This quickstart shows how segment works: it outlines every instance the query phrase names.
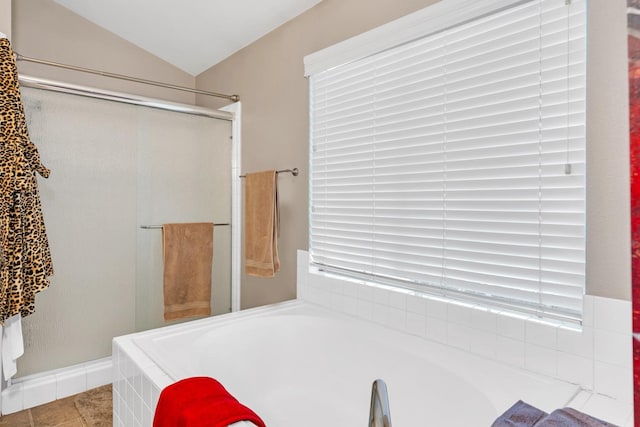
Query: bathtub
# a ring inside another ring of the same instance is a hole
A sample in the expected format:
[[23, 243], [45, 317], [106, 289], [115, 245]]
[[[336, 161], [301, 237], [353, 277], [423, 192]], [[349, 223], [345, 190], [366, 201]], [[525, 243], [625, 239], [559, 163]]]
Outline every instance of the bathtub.
[[216, 378], [241, 402], [253, 409], [271, 427], [346, 427], [367, 426], [371, 386], [374, 379], [381, 378], [387, 383], [393, 426], [486, 427], [519, 398], [548, 411], [566, 405], [579, 390], [578, 386], [503, 365], [491, 360], [325, 309], [303, 301], [292, 301], [125, 336], [114, 339], [114, 426], [150, 426], [160, 390], [175, 381], [192, 376], [210, 376]]

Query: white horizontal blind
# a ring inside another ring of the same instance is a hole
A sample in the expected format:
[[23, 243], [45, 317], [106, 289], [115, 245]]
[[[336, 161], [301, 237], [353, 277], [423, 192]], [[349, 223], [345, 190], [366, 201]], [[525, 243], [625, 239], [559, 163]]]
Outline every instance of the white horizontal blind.
[[579, 319], [584, 289], [585, 55], [585, 1], [575, 0], [565, 6], [565, 0], [534, 0], [338, 67], [311, 75], [311, 170], [310, 252], [313, 265], [415, 288], [460, 295], [548, 315]]

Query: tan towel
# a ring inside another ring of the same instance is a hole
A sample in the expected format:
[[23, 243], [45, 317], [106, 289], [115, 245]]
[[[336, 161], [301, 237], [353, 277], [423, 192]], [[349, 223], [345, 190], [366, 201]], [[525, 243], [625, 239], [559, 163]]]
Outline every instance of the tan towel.
[[260, 277], [274, 277], [275, 273], [279, 271], [280, 265], [278, 254], [279, 219], [277, 195], [276, 174], [275, 170], [246, 174], [245, 194], [245, 270], [248, 275]]
[[170, 320], [199, 316], [208, 316], [211, 312], [211, 290], [213, 247], [213, 223], [186, 223], [182, 224], [163, 224], [164, 299], [164, 320]]

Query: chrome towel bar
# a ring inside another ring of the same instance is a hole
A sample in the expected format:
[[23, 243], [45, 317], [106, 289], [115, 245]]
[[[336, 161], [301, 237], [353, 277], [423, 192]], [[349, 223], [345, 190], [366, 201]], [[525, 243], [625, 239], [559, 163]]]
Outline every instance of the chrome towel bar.
[[[160, 229], [164, 226], [160, 225], [143, 225], [139, 227], [143, 229]], [[231, 224], [227, 223], [215, 223], [214, 226], [228, 226]]]
[[[276, 172], [277, 174], [284, 173], [291, 173], [294, 177], [299, 175], [299, 169], [297, 168], [292, 168], [294, 169], [289, 169], [277, 170]], [[238, 176], [241, 178], [245, 178], [246, 176], [246, 174], [245, 174]]]

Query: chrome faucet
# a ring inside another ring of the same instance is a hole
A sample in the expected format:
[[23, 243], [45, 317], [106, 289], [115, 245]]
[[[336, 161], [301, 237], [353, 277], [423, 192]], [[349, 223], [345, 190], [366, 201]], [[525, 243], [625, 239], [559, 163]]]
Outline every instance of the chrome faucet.
[[380, 379], [376, 379], [372, 385], [371, 399], [369, 421], [369, 427], [392, 427], [390, 413], [387, 388], [385, 382]]

